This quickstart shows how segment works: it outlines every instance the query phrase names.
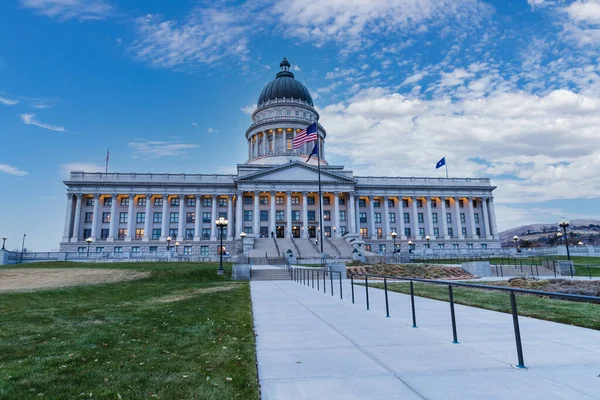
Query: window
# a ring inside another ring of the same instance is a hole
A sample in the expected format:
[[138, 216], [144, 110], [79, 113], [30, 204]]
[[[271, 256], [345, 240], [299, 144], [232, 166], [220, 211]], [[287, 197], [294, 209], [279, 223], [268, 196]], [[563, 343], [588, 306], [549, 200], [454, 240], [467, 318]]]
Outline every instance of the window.
[[436, 213], [432, 213], [432, 222], [434, 223], [438, 223], [438, 214]]
[[315, 211], [313, 210], [308, 210], [307, 213], [307, 217], [308, 221], [315, 221]]
[[483, 249], [487, 249], [487, 244], [483, 243], [481, 245], [482, 250]]
[[330, 205], [330, 197], [326, 196], [323, 196], [323, 205]]
[[340, 212], [339, 210], [339, 221], [346, 221], [346, 211], [341, 210]]
[[192, 246], [184, 246], [184, 255], [191, 255], [192, 253]]
[[374, 213], [374, 222], [377, 223], [381, 223], [381, 213]]
[[91, 223], [93, 220], [93, 213], [91, 212], [86, 212], [85, 215], [85, 220], [84, 218], [85, 223]]
[[410, 217], [409, 213], [403, 213], [403, 219], [404, 223], [410, 223]]
[[424, 214], [422, 213], [418, 213], [417, 215], [418, 219], [418, 223], [424, 223]]
[[209, 228], [203, 228], [202, 231], [202, 238], [205, 239], [210, 239], [211, 231], [211, 229]]
[[186, 215], [186, 223], [195, 223], [195, 212], [187, 212]]
[[147, 202], [147, 200], [144, 196], [144, 198], [138, 198], [137, 205], [140, 206], [146, 206]]
[[425, 229], [423, 228], [419, 228], [419, 235], [420, 237], [424, 237], [425, 235]]
[[286, 115], [289, 116], [291, 115], [291, 110], [286, 110]]
[[445, 199], [445, 205], [446, 207], [450, 207], [450, 199]]
[[479, 223], [479, 215], [480, 214], [476, 213], [474, 215], [474, 221], [475, 223]]
[[170, 199], [170, 205], [173, 206], [178, 206], [180, 205], [180, 201], [179, 197], [174, 197]]
[[268, 210], [260, 210], [260, 221], [268, 221]]
[[104, 251], [104, 247], [96, 247], [96, 253], [103, 253]]
[[359, 198], [358, 204], [359, 202], [359, 207], [366, 207], [366, 200], [363, 198]]
[[431, 207], [433, 208], [437, 208], [437, 201], [434, 199], [433, 198], [430, 202]]
[[403, 199], [402, 201], [403, 207], [408, 207], [408, 200]]
[[113, 250], [115, 254], [121, 254], [123, 252], [123, 248], [121, 246], [117, 246], [116, 248], [115, 246]]
[[189, 197], [187, 198], [186, 199], [186, 205], [191, 207], [196, 205], [196, 198], [194, 197]]
[[327, 210], [323, 212], [323, 220], [326, 221], [330, 221], [331, 219], [331, 212], [328, 210]]
[[218, 198], [218, 206], [221, 207], [227, 207], [227, 203], [228, 199], [225, 197], [222, 197]]
[[152, 253], [156, 253], [158, 250], [158, 246], [150, 246], [149, 248], [149, 252]]
[[481, 235], [480, 228], [476, 228], [476, 234], [479, 238]]
[[383, 234], [382, 228], [376, 228], [377, 236], [378, 238], [382, 238]]
[[162, 221], [162, 212], [154, 212], [153, 215], [153, 222], [156, 223], [161, 223]]
[[469, 243], [468, 245], [467, 243], [467, 249], [469, 250], [473, 250], [473, 244]]
[[475, 208], [477, 208], [477, 200], [475, 199], [472, 200], [473, 206]]
[[394, 223], [396, 222], [395, 213], [389, 213], [388, 218], [390, 219], [388, 220], [390, 223]]
[[136, 215], [136, 223], [145, 223], [145, 212], [137, 212]]
[[253, 204], [253, 200], [251, 196], [244, 196], [244, 199], [243, 204], [247, 205], [251, 205]]
[[360, 212], [362, 213], [359, 213], [359, 222], [362, 223], [367, 223], [367, 215], [368, 214]]
[[439, 228], [435, 228], [433, 229], [434, 237], [439, 237]]
[[438, 249], [444, 249], [444, 244], [440, 244], [442, 243], [438, 244]]
[[338, 198], [338, 205], [346, 205], [346, 199], [342, 197]]
[[324, 229], [324, 236], [327, 237], [331, 237], [331, 227], [329, 226], [325, 226]]
[[461, 232], [463, 236], [466, 236], [467, 234], [467, 232], [466, 228], [461, 228]]
[[269, 204], [269, 197], [267, 196], [260, 196], [260, 204], [267, 205]]
[[368, 237], [368, 228], [360, 228], [360, 233], [361, 237], [366, 238]]
[[448, 228], [448, 235], [449, 237], [453, 237], [453, 228]]
[[86, 200], [86, 205], [89, 206], [93, 206], [94, 204], [94, 197], [87, 197]]
[[176, 228], [173, 228], [169, 229], [169, 235], [174, 241], [176, 237], [177, 239], [178, 233], [178, 229]]
[[460, 208], [464, 208], [464, 203], [463, 199], [459, 199], [459, 206]]
[[160, 228], [156, 228], [152, 230], [152, 239], [159, 239], [161, 236], [161, 230]]
[[178, 223], [179, 221], [179, 213], [177, 212], [171, 212], [169, 222], [172, 223]]
[[300, 221], [300, 211], [298, 210], [292, 210], [292, 221]]
[[375, 208], [379, 208], [380, 206], [380, 200], [378, 199], [374, 199], [373, 201], [373, 205]]
[[244, 227], [244, 232], [247, 234], [252, 234], [253, 232], [253, 227], [251, 226], [248, 226]]
[[394, 199], [388, 199], [388, 207], [394, 207], [395, 201], [394, 203]]
[[292, 196], [291, 200], [292, 205], [299, 205], [300, 203], [300, 197], [298, 196]]
[[407, 227], [404, 230], [404, 232], [406, 237], [410, 237], [411, 235], [411, 229]]
[[417, 199], [417, 207], [422, 208], [423, 206], [423, 201], [421, 199]]
[[143, 238], [144, 234], [144, 229], [142, 228], [137, 228], [135, 231], [135, 239], [139, 240]]
[[121, 206], [129, 206], [130, 202], [130, 198], [128, 197], [126, 198], [122, 198], [121, 201]]
[[218, 214], [218, 218], [228, 219], [227, 218], [227, 212], [219, 212]]
[[195, 229], [193, 228], [187, 228], [185, 231], [185, 238], [189, 240], [192, 240], [194, 237], [195, 233]]
[[103, 201], [103, 205], [106, 206], [111, 206], [112, 204], [112, 197], [105, 197]]
[[386, 245], [384, 244], [379, 244], [379, 254], [380, 252], [382, 254], [386, 252]]
[[460, 222], [464, 224], [466, 222], [465, 213], [460, 213]]
[[277, 112], [278, 116], [282, 116], [283, 114], [283, 110], [278, 110]]
[[209, 212], [203, 212], [202, 217], [202, 222], [205, 223], [210, 223], [211, 221], [211, 213]]
[[347, 230], [346, 226], [340, 226], [340, 234], [344, 235], [345, 233], [346, 235]]
[[90, 237], [91, 237], [91, 229], [84, 229], [83, 234], [83, 238], [86, 239]]
[[80, 254], [85, 252], [86, 251], [86, 247], [78, 247], [77, 252]]
[[451, 213], [446, 213], [446, 219], [447, 223], [452, 223], [452, 218]]
[[109, 235], [109, 229], [101, 229], [101, 239], [107, 239]]
[[128, 221], [128, 213], [126, 212], [121, 212], [119, 218], [119, 222], [122, 223], [127, 223]]
[[105, 223], [110, 223], [110, 219], [111, 215], [110, 212], [103, 212], [102, 217], [102, 222]]
[[284, 203], [284, 197], [282, 196], [276, 196], [276, 204], [279, 205], [283, 205]]
[[139, 253], [140, 251], [140, 247], [138, 246], [132, 246], [131, 251], [133, 253]]
[[285, 219], [285, 212], [283, 211], [276, 211], [276, 221], [284, 221]]
[[459, 245], [457, 244], [452, 244], [452, 248], [455, 249], [459, 249]]
[[244, 221], [252, 221], [252, 210], [244, 210]]
[[162, 206], [163, 204], [163, 198], [155, 198], [154, 201], [154, 205], [157, 206]]
[[364, 250], [367, 251], [369, 251], [370, 253], [371, 249], [371, 245], [369, 244], [365, 244], [364, 246]]
[[391, 227], [390, 229], [390, 233], [392, 233], [392, 232], [396, 233], [397, 231], [395, 227]]
[[209, 246], [204, 245], [206, 246], [201, 246], [200, 251], [200, 255], [203, 256], [208, 256], [209, 254]]
[[127, 233], [127, 229], [122, 228], [118, 230], [118, 239], [124, 239], [126, 237]]

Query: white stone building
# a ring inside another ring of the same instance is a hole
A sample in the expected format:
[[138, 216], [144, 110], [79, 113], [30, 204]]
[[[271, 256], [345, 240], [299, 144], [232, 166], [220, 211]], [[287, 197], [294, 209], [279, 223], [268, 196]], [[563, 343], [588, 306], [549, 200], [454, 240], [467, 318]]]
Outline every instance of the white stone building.
[[[309, 92], [289, 70], [290, 64], [284, 59], [277, 77], [263, 89], [252, 117], [252, 123], [245, 134], [248, 145], [248, 161], [238, 165], [236, 175], [204, 174], [102, 173], [71, 172], [67, 185], [67, 200], [64, 233], [60, 245], [61, 251], [87, 253], [87, 238], [91, 238], [90, 249], [92, 253], [132, 254], [162, 251], [178, 243], [177, 253], [199, 257], [215, 255], [219, 246], [216, 219], [224, 216], [229, 222], [224, 234], [224, 244], [230, 254], [242, 251], [240, 233], [246, 233], [245, 252], [274, 256], [290, 249], [302, 258], [317, 254], [316, 239], [319, 235], [319, 206], [316, 158], [306, 162], [315, 142], [296, 150], [292, 149], [292, 140], [296, 133], [319, 119]], [[392, 253], [394, 242], [392, 232], [396, 232], [395, 244], [403, 251], [408, 250], [409, 240], [415, 249], [426, 249], [430, 252], [475, 252], [500, 249], [492, 193], [495, 188], [486, 178], [437, 178], [357, 176], [342, 166], [328, 165], [326, 158], [326, 131], [319, 123], [318, 133], [322, 151], [321, 162], [324, 252], [331, 256], [349, 257], [354, 245], [375, 253]]]

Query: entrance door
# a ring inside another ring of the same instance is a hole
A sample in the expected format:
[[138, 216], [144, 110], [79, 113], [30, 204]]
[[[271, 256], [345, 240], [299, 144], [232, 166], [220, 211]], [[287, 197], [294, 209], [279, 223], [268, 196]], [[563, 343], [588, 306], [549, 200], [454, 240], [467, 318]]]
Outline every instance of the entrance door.
[[268, 227], [260, 227], [260, 238], [268, 238], [270, 236], [268, 231]]
[[301, 231], [300, 226], [292, 226], [292, 234], [293, 238], [300, 238], [300, 233]]
[[308, 226], [308, 233], [310, 238], [316, 238], [316, 226]]
[[280, 225], [276, 227], [276, 237], [279, 238], [284, 238], [285, 226], [281, 225]]

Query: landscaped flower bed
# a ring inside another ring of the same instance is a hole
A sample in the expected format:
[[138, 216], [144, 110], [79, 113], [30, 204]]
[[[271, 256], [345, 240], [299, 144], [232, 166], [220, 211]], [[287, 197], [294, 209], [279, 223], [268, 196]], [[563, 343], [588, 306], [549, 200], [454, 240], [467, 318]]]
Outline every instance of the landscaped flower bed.
[[[430, 264], [377, 264], [371, 265], [350, 266], [346, 269], [349, 278], [351, 273], [358, 274], [372, 274], [410, 278], [449, 280], [457, 280], [472, 279], [475, 277], [459, 267], [453, 267]], [[369, 278], [372, 279], [379, 279], [377, 278]]]

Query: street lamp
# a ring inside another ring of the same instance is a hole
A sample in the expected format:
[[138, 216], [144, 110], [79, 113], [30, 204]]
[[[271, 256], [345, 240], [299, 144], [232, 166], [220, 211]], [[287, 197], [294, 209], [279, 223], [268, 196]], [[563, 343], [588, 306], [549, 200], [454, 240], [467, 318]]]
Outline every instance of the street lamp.
[[5, 242], [7, 239], [7, 237], [5, 236], [2, 237], [3, 242], [2, 246], [2, 250], [5, 250]]
[[518, 252], [519, 251], [518, 246], [519, 237], [516, 234], [512, 239], [515, 243], [516, 252]]
[[218, 270], [218, 274], [220, 275], [224, 273], [223, 266], [223, 229], [227, 226], [228, 222], [226, 218], [221, 217], [214, 223], [216, 224], [218, 229], [219, 229], [220, 243], [220, 265]]
[[172, 239], [170, 236], [166, 238], [167, 242], [167, 251], [171, 250], [170, 249], [170, 243]]
[[396, 253], [396, 240], [397, 234], [396, 232], [392, 232], [391, 234], [393, 241], [393, 253]]
[[336, 231], [337, 229], [334, 225], [333, 230], [333, 236], [335, 239], [336, 235]]
[[90, 255], [90, 245], [92, 242], [91, 236], [90, 238], [89, 236], [86, 240], [87, 246], [87, 255], [88, 259]]
[[566, 247], [568, 260], [570, 261], [570, 255], [568, 243], [568, 239], [566, 230], [569, 225], [569, 221], [565, 218], [564, 217], [559, 220], [559, 224], [557, 225], [563, 229], [564, 235], [565, 245]]
[[177, 240], [175, 244], [176, 249], [176, 253], [178, 253], [178, 248], [180, 245], [180, 244]]
[[429, 235], [428, 235], [425, 237], [426, 241], [426, 247], [429, 248], [430, 248], [430, 239], [431, 239]]
[[241, 232], [243, 233], [240, 233], [240, 237], [242, 240], [246, 237], [246, 233], [245, 232]]
[[582, 246], [585, 244], [581, 241], [580, 240], [577, 244], [577, 245]]
[[412, 249], [413, 243], [410, 239], [408, 242], [409, 248], [409, 253], [412, 253]]
[[20, 262], [22, 263], [23, 260], [24, 246], [26, 235], [24, 232], [23, 237], [22, 244], [21, 255]]

